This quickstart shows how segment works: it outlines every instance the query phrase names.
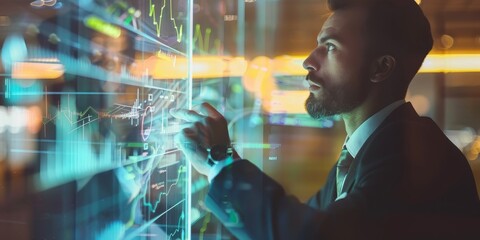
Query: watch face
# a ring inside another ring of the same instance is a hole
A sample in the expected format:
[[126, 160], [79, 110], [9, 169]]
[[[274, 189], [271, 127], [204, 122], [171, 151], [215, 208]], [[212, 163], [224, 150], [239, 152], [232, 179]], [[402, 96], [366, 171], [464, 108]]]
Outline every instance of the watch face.
[[214, 145], [211, 149], [210, 151], [210, 155], [212, 159], [217, 161], [222, 160], [226, 158], [227, 158], [228, 154], [227, 155], [228, 147], [224, 145]]

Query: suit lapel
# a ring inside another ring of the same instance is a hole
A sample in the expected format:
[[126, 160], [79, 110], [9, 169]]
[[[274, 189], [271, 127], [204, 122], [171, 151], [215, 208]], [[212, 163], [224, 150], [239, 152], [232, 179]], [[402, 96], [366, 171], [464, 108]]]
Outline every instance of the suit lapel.
[[[355, 159], [354, 159], [346, 176], [343, 188], [343, 192], [350, 193], [355, 185], [356, 179], [356, 173], [358, 166], [362, 162], [369, 160], [364, 158], [367, 152], [368, 146], [378, 133], [381, 129], [390, 124], [399, 120], [410, 119], [418, 118], [419, 116], [415, 111], [411, 103], [405, 103], [393, 111], [380, 125], [371, 135], [364, 144], [359, 151]], [[333, 196], [339, 195], [335, 190]], [[368, 151], [375, 151], [375, 149], [372, 149]]]

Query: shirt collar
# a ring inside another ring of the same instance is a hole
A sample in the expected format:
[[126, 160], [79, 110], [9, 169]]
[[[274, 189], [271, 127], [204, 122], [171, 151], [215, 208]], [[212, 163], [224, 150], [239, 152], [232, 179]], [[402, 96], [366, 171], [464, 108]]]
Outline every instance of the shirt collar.
[[366, 120], [353, 132], [351, 136], [347, 136], [345, 143], [347, 149], [354, 159], [359, 151], [366, 141], [370, 136], [380, 125], [386, 118], [390, 113], [401, 105], [405, 103], [405, 100], [398, 100], [388, 105], [370, 117]]

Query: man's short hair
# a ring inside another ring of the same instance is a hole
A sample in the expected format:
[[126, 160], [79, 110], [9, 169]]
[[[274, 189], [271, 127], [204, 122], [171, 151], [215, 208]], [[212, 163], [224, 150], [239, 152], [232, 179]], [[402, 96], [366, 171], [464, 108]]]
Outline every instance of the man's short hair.
[[385, 55], [391, 55], [397, 59], [397, 64], [400, 64], [400, 70], [404, 75], [402, 78], [412, 79], [420, 67], [425, 57], [432, 48], [433, 44], [433, 40], [429, 23], [426, 17], [418, 5], [414, 0], [328, 0], [329, 7], [333, 11], [355, 7], [364, 7], [367, 11], [366, 27], [367, 45], [369, 54], [373, 57]]

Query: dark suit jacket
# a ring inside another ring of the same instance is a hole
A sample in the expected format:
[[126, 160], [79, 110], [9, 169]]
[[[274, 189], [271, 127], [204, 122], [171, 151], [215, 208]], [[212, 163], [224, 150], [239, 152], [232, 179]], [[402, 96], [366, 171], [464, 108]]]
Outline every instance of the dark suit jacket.
[[220, 172], [218, 176], [214, 178], [206, 200], [207, 205], [232, 233], [241, 239], [407, 239], [471, 238], [480, 237], [480, 232], [476, 230], [480, 223], [478, 212], [479, 201], [472, 173], [467, 161], [460, 151], [451, 143], [431, 119], [418, 116], [409, 102], [393, 111], [365, 142], [351, 166], [344, 185], [347, 196], [337, 202], [335, 167], [330, 172], [326, 185], [305, 204], [301, 203], [294, 197], [286, 195], [282, 187], [248, 161], [238, 161]]

